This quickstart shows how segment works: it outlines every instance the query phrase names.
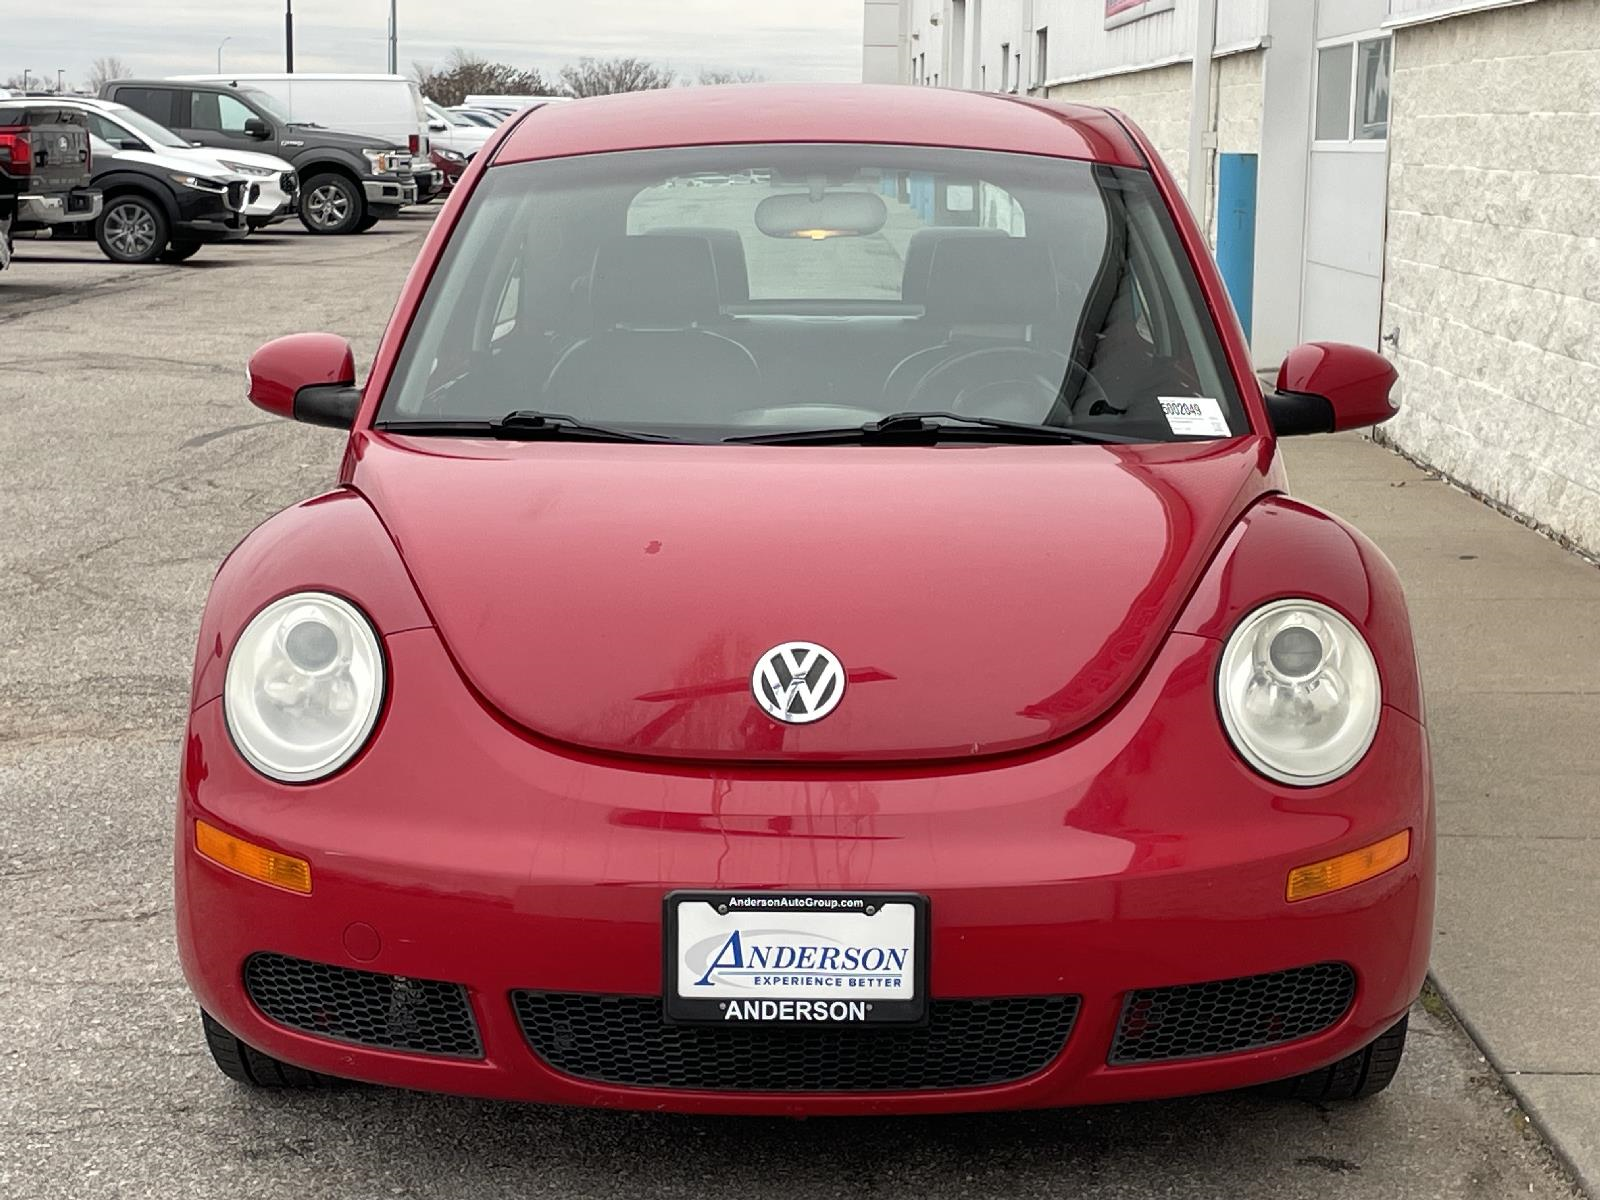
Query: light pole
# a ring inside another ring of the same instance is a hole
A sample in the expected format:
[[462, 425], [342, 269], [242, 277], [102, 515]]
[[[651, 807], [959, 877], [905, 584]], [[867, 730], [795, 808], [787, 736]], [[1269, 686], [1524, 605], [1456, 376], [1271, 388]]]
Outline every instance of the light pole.
[[286, 11], [285, 16], [285, 39], [286, 73], [293, 73], [294, 69], [293, 25], [292, 0], [285, 0]]
[[390, 0], [390, 10], [388, 52], [388, 69], [391, 74], [398, 74], [397, 39], [398, 35], [397, 22], [397, 0]]
[[64, 94], [64, 69], [58, 67], [58, 75], [57, 94]]
[[227, 42], [231, 40], [231, 35], [223, 38], [219, 44], [217, 50], [217, 71], [220, 75], [222, 71], [222, 51]]
[[26, 93], [29, 89], [29, 83], [30, 69], [24, 67], [23, 76], [23, 92]]

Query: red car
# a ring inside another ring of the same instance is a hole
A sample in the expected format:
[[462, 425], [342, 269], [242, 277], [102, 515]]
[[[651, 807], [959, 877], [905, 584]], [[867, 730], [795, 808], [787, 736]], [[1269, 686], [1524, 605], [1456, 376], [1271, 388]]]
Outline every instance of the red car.
[[182, 961], [219, 1067], [255, 1085], [305, 1085], [330, 1075], [440, 1092], [568, 1104], [759, 1114], [922, 1112], [1126, 1101], [1269, 1083], [1318, 1099], [1370, 1095], [1394, 1076], [1428, 955], [1434, 888], [1434, 818], [1422, 696], [1405, 605], [1393, 567], [1358, 530], [1288, 496], [1278, 438], [1374, 424], [1392, 415], [1392, 367], [1364, 349], [1320, 344], [1293, 351], [1265, 396], [1202, 235], [1146, 137], [1116, 112], [951, 90], [773, 87], [672, 90], [545, 107], [505, 124], [465, 173], [418, 257], [364, 386], [342, 338], [306, 333], [271, 342], [250, 363], [250, 399], [272, 413], [350, 431], [338, 485], [253, 530], [218, 572], [202, 622], [177, 816], [177, 910]]

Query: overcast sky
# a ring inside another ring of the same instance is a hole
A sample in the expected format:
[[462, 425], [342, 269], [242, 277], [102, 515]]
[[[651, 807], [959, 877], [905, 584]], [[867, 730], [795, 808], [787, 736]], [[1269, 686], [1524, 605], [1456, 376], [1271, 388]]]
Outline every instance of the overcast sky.
[[[409, 75], [413, 62], [439, 63], [456, 47], [549, 74], [562, 63], [583, 56], [633, 55], [659, 61], [691, 76], [704, 67], [762, 70], [768, 78], [852, 81], [860, 78], [862, 0], [399, 0], [400, 69]], [[0, 0], [0, 81], [27, 69], [52, 78], [60, 67], [70, 82], [84, 80], [95, 57], [117, 56], [138, 74], [157, 75], [215, 71], [218, 43], [231, 36], [223, 51], [224, 70], [283, 70], [283, 0]], [[294, 0], [297, 70], [385, 71], [388, 0]]]

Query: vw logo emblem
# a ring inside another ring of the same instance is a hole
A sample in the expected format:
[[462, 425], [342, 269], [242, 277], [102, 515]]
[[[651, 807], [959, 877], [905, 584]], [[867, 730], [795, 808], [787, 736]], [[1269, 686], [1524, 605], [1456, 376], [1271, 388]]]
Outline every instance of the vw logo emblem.
[[820, 720], [835, 709], [843, 697], [846, 680], [844, 668], [836, 656], [820, 645], [802, 640], [777, 645], [760, 656], [752, 675], [751, 686], [756, 702], [769, 716], [789, 724], [806, 724]]

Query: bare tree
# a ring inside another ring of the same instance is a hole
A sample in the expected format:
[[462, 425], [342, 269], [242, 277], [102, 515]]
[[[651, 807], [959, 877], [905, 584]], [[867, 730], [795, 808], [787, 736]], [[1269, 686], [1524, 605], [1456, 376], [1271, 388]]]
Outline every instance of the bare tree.
[[459, 48], [453, 51], [445, 66], [436, 71], [426, 64], [413, 64], [413, 74], [423, 94], [438, 104], [446, 106], [461, 104], [468, 94], [525, 95], [545, 95], [554, 91], [554, 87], [536, 70], [525, 70], [503, 63], [495, 63]]
[[758, 70], [732, 70], [716, 68], [710, 68], [699, 71], [697, 82], [702, 86], [708, 86], [765, 82], [766, 78], [765, 73]]
[[570, 96], [583, 97], [672, 87], [677, 77], [669, 68], [633, 57], [600, 60], [585, 56], [577, 64], [562, 67], [560, 75], [562, 90]]
[[88, 77], [88, 90], [96, 95], [105, 83], [133, 76], [133, 70], [117, 56], [95, 58]]

